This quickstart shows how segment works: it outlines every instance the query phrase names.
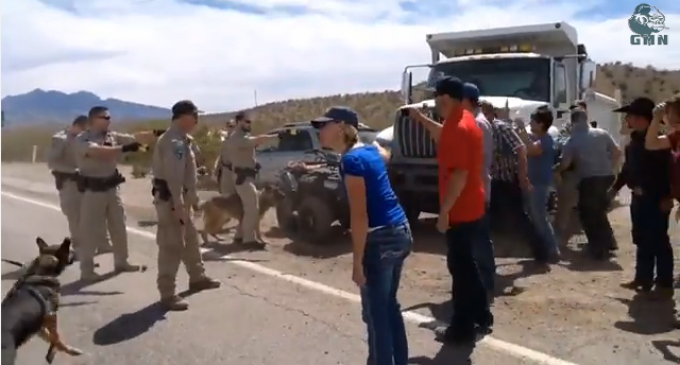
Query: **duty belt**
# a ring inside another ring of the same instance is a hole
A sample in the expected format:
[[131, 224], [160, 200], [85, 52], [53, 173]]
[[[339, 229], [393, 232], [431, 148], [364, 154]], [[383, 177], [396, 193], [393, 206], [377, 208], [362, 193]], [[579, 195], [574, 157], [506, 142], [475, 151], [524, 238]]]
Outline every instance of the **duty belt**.
[[124, 177], [117, 169], [115, 173], [107, 177], [94, 177], [82, 176], [79, 182], [79, 190], [84, 191], [89, 190], [95, 192], [104, 192], [109, 190], [115, 188], [126, 181], [125, 177]]
[[55, 179], [55, 183], [57, 190], [61, 190], [62, 189], [65, 182], [68, 181], [78, 182], [80, 178], [80, 176], [78, 172], [74, 172], [70, 173], [57, 171], [53, 171], [51, 172]]

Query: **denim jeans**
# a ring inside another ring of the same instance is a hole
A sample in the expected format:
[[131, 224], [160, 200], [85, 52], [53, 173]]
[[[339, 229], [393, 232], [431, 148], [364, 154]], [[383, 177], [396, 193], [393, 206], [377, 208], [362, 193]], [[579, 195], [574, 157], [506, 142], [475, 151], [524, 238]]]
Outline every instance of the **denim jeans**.
[[483, 284], [473, 250], [474, 245], [479, 243], [483, 228], [483, 223], [481, 219], [477, 221], [453, 224], [446, 232], [447, 252], [447, 265], [453, 281], [452, 288], [453, 314], [449, 329], [458, 335], [473, 336], [475, 332], [475, 326], [488, 327], [493, 325], [493, 316], [490, 311], [489, 302], [485, 288]]
[[649, 197], [642, 195], [633, 195], [630, 207], [632, 226], [632, 240], [637, 249], [636, 256], [635, 281], [646, 289], [651, 289], [655, 282], [660, 288], [673, 288], [674, 255], [668, 233], [670, 212], [661, 211], [661, 199]]
[[473, 253], [477, 263], [481, 278], [487, 293], [493, 293], [495, 286], [496, 265], [495, 260], [493, 242], [491, 236], [491, 231], [489, 206], [487, 202], [486, 211], [481, 223], [480, 241], [473, 246]]
[[528, 210], [524, 203], [524, 194], [518, 183], [499, 180], [492, 180], [490, 208], [491, 218], [491, 225], [495, 228], [502, 227], [504, 233], [514, 234], [518, 233], [524, 237], [526, 242], [528, 242], [533, 254], [534, 259], [538, 261], [546, 261], [548, 256], [539, 234], [531, 221]]
[[549, 256], [555, 256], [559, 255], [559, 250], [557, 241], [553, 227], [550, 221], [550, 217], [547, 209], [547, 205], [550, 191], [548, 186], [534, 185], [532, 190], [527, 195], [527, 204], [531, 219], [534, 226], [540, 237], [544, 247], [545, 252], [547, 252]]
[[366, 280], [366, 285], [361, 289], [362, 317], [367, 326], [369, 351], [367, 365], [406, 365], [408, 361], [408, 345], [405, 326], [397, 296], [403, 265], [406, 257], [410, 254], [413, 240], [410, 228], [407, 223], [400, 225], [381, 228], [368, 234], [363, 263]]

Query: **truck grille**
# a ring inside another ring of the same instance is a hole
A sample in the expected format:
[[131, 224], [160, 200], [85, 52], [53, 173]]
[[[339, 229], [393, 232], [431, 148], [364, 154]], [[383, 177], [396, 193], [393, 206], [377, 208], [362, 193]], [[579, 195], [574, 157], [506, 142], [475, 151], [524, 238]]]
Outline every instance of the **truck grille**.
[[[410, 117], [402, 116], [399, 112], [395, 126], [395, 135], [398, 140], [398, 146], [403, 157], [414, 158], [436, 158], [436, 147], [434, 141], [431, 137], [430, 133], [420, 123], [413, 121]], [[440, 120], [439, 116], [431, 110], [426, 113], [432, 120]]]

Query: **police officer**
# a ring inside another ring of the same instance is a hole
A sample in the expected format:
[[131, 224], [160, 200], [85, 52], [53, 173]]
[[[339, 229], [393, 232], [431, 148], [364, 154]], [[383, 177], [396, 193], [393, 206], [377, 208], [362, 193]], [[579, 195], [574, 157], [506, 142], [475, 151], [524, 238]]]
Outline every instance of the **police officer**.
[[157, 212], [158, 222], [156, 240], [159, 248], [158, 259], [158, 273], [157, 284], [162, 303], [168, 310], [179, 311], [188, 309], [188, 304], [175, 294], [175, 283], [180, 261], [184, 263], [189, 277], [189, 290], [198, 291], [220, 287], [220, 282], [206, 276], [198, 241], [198, 234], [189, 214], [188, 208], [197, 204], [198, 200], [196, 185], [197, 181], [195, 156], [191, 146], [195, 144], [189, 134], [198, 122], [198, 110], [192, 101], [184, 100], [176, 103], [172, 108], [172, 125], [158, 140], [154, 151], [152, 163], [154, 204]]
[[[75, 148], [75, 140], [78, 135], [86, 129], [88, 119], [87, 116], [82, 115], [75, 118], [71, 126], [58, 132], [52, 136], [52, 142], [48, 158], [48, 167], [55, 179], [55, 183], [59, 194], [60, 206], [63, 214], [66, 216], [74, 249], [78, 252], [78, 229], [82, 194], [78, 189], [77, 182], [78, 184], [79, 174], [77, 168]], [[106, 239], [97, 249], [98, 253], [110, 252], [111, 248]]]
[[138, 132], [132, 135], [108, 131], [111, 117], [107, 107], [97, 106], [90, 109], [88, 116], [89, 128], [76, 138], [77, 165], [81, 175], [81, 184], [80, 189], [83, 193], [80, 212], [80, 218], [78, 234], [81, 241], [79, 256], [82, 280], [91, 281], [99, 280], [100, 276], [95, 272], [93, 259], [95, 248], [106, 240], [107, 228], [111, 239], [114, 258], [114, 268], [116, 272], [131, 272], [144, 270], [143, 266], [133, 265], [128, 262], [128, 245], [125, 221], [125, 214], [118, 187], [126, 179], [117, 171], [117, 163], [122, 153], [138, 151], [142, 142], [149, 143], [155, 139], [154, 133], [150, 131]]
[[279, 135], [269, 135], [251, 136], [251, 121], [247, 113], [239, 112], [235, 117], [236, 126], [234, 131], [225, 142], [225, 152], [231, 162], [232, 170], [231, 175], [235, 190], [242, 202], [244, 210], [244, 216], [238, 227], [233, 242], [263, 247], [267, 244], [257, 237], [259, 208], [259, 196], [255, 184], [257, 173], [260, 165], [256, 162], [255, 149], [257, 145], [276, 139]]
[[215, 168], [217, 180], [219, 185], [219, 192], [225, 196], [229, 196], [235, 193], [236, 191], [234, 183], [233, 170], [232, 164], [228, 152], [228, 139], [234, 131], [236, 121], [231, 120], [226, 124], [224, 132], [222, 130], [222, 141], [218, 158]]

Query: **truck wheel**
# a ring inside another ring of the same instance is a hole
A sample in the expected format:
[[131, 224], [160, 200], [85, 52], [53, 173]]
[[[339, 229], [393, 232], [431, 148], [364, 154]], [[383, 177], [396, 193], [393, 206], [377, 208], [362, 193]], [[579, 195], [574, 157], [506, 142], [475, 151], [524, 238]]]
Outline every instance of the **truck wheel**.
[[299, 207], [298, 212], [298, 226], [301, 233], [314, 244], [321, 244], [330, 236], [332, 229], [332, 224], [334, 220], [334, 215], [332, 211], [325, 201], [313, 196], [304, 197]]
[[282, 201], [280, 201], [276, 207], [276, 216], [279, 228], [287, 232], [295, 231], [296, 226], [296, 221], [294, 211], [294, 204], [293, 200], [289, 197], [285, 197]]

